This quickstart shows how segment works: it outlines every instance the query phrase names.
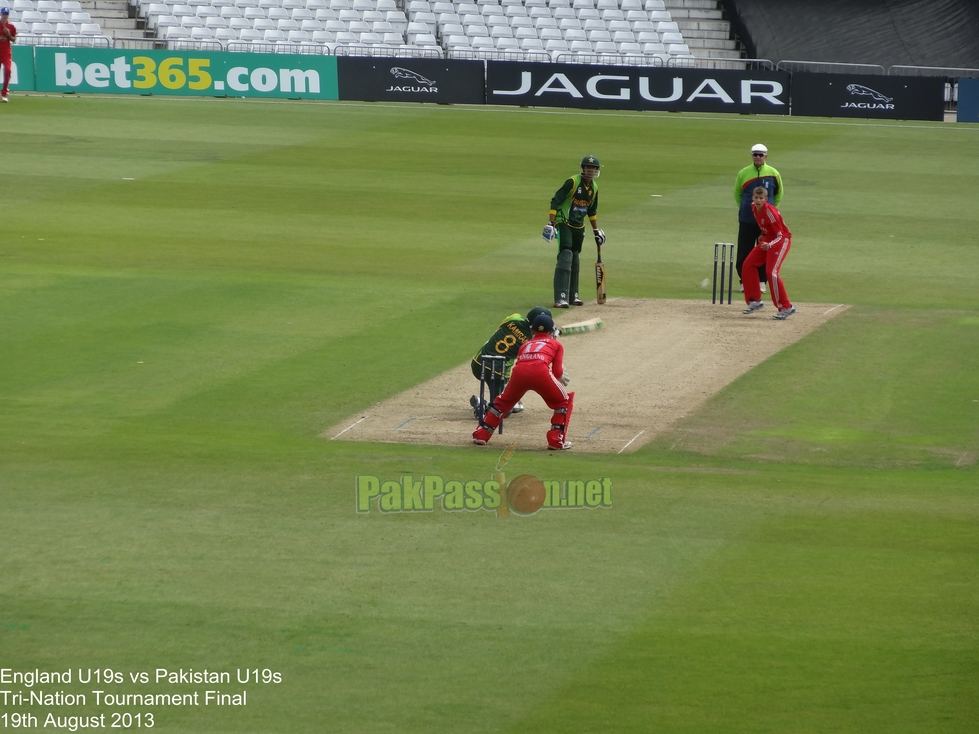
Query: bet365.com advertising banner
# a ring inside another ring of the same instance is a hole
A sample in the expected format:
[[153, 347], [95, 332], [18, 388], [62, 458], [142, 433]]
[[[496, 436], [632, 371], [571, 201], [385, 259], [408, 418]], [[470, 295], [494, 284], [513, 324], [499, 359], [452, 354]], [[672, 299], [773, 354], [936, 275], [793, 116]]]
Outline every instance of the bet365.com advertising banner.
[[34, 48], [29, 46], [22, 47], [12, 46], [12, 62], [10, 84], [10, 89], [16, 91], [35, 91], [34, 54]]
[[35, 51], [36, 89], [43, 92], [199, 96], [214, 96], [338, 100], [338, 91], [336, 58], [331, 56], [201, 52], [195, 51], [159, 51], [37, 47]]

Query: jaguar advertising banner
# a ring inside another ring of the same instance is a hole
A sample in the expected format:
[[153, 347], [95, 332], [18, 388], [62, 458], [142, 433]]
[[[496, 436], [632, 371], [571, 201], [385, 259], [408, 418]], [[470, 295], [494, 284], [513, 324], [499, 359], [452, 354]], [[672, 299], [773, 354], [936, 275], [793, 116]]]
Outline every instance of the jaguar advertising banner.
[[347, 100], [450, 103], [455, 104], [481, 104], [485, 102], [483, 61], [342, 56], [337, 58], [337, 68], [340, 100]]
[[487, 61], [486, 100], [488, 104], [574, 108], [744, 113], [786, 115], [789, 110], [789, 73], [773, 71], [743, 71], [526, 63]]
[[807, 116], [942, 121], [944, 117], [944, 77], [908, 77], [873, 75], [858, 75], [797, 72], [792, 75], [792, 115]]

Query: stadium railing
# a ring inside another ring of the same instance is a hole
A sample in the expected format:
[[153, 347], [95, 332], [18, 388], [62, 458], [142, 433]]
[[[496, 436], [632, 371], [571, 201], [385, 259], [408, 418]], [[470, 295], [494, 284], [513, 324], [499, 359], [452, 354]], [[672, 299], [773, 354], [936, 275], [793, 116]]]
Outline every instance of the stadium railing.
[[782, 60], [777, 63], [776, 70], [792, 72], [797, 71], [824, 73], [854, 73], [876, 75], [885, 75], [885, 69], [882, 65], [835, 62], [827, 62], [796, 60]]

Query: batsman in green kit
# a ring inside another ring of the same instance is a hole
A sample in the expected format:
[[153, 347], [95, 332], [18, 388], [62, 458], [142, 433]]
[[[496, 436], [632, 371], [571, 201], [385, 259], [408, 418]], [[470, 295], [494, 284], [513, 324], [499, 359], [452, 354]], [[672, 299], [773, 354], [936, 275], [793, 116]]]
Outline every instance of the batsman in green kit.
[[581, 174], [570, 177], [555, 194], [550, 203], [549, 220], [543, 231], [543, 238], [548, 241], [558, 240], [559, 249], [553, 282], [555, 308], [567, 308], [571, 305], [583, 305], [579, 292], [580, 255], [585, 233], [584, 223], [586, 218], [590, 221], [597, 246], [603, 245], [607, 239], [597, 223], [598, 197], [597, 179], [600, 174], [601, 165], [596, 157], [590, 155], [581, 160]]
[[[513, 362], [521, 346], [532, 337], [531, 324], [538, 315], [544, 314], [551, 315], [546, 307], [538, 306], [530, 310], [526, 317], [518, 313], [513, 314], [504, 319], [496, 331], [486, 342], [472, 359], [471, 366], [473, 374], [477, 381], [481, 379], [483, 368], [480, 359], [483, 355], [505, 357], [504, 374], [496, 370], [493, 383], [502, 387], [508, 378]], [[470, 402], [476, 415], [479, 410], [479, 400], [473, 395]], [[512, 412], [522, 412], [523, 406], [519, 404], [519, 410], [516, 405]], [[496, 394], [491, 394], [489, 404], [495, 398]], [[487, 379], [491, 376], [486, 374]]]

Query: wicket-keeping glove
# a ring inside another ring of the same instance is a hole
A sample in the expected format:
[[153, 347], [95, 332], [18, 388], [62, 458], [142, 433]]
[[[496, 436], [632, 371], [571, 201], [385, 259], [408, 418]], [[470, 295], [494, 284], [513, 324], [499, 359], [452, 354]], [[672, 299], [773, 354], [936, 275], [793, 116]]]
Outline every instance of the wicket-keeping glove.
[[606, 236], [601, 228], [594, 230], [594, 235], [597, 246], [601, 246], [605, 244], [606, 240]]
[[544, 227], [542, 235], [545, 241], [550, 242], [557, 238], [558, 235], [556, 227], [553, 224], [549, 223]]

